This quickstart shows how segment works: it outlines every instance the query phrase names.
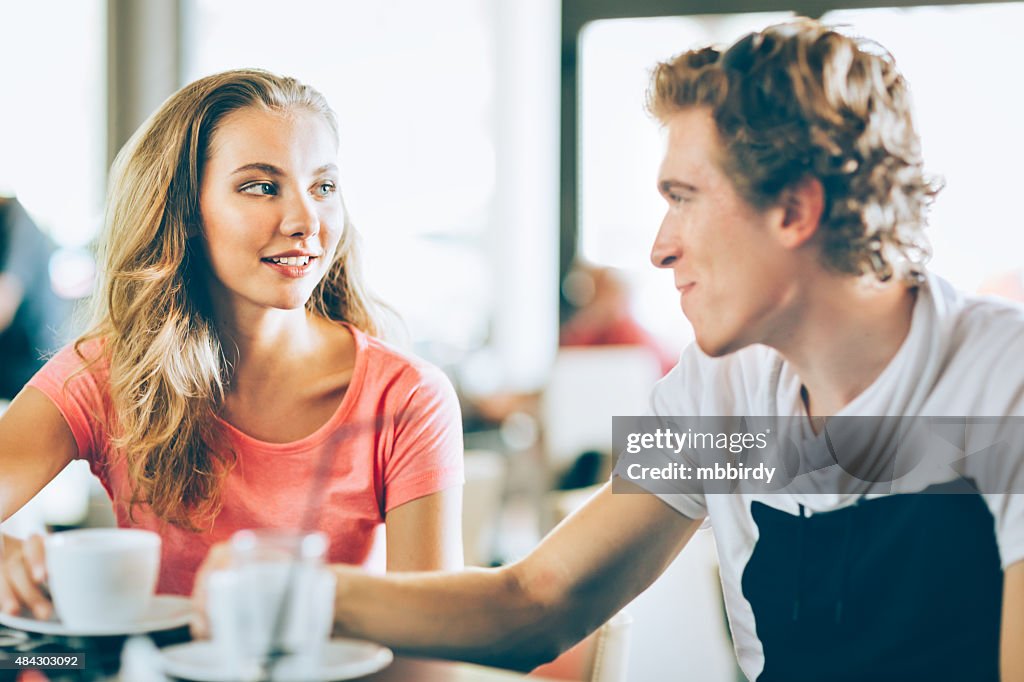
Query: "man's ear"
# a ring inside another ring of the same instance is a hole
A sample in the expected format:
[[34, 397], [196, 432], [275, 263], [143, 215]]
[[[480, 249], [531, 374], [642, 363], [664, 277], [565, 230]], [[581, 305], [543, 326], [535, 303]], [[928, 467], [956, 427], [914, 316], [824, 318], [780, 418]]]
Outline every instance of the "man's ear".
[[816, 234], [824, 212], [825, 204], [825, 191], [818, 177], [806, 176], [782, 192], [780, 204], [784, 212], [780, 233], [784, 245], [790, 248], [795, 248], [804, 244]]

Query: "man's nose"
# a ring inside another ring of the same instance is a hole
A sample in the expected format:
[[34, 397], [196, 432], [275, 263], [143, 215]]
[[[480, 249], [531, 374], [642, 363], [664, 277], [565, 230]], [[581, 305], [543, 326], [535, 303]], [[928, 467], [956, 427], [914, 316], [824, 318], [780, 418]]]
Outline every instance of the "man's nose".
[[660, 226], [651, 250], [651, 261], [654, 266], [660, 268], [668, 268], [680, 258], [681, 252], [677, 231], [670, 222], [667, 214]]

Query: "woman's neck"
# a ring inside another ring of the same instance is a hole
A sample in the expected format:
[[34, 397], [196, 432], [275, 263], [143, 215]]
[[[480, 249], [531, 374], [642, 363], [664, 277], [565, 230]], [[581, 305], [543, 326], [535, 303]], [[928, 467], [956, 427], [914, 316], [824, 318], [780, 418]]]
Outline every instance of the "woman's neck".
[[232, 366], [232, 385], [249, 380], [267, 380], [290, 375], [309, 364], [324, 348], [324, 321], [303, 309], [287, 310], [263, 309], [256, 311], [222, 315], [218, 323], [218, 329], [225, 352]]

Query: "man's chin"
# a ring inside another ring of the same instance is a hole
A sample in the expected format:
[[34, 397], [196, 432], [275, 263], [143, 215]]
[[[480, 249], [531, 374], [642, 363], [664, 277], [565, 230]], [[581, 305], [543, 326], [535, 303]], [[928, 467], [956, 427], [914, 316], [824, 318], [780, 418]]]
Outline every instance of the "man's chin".
[[748, 344], [739, 341], [735, 339], [710, 339], [697, 334], [695, 341], [704, 354], [713, 358], [723, 357], [739, 350]]

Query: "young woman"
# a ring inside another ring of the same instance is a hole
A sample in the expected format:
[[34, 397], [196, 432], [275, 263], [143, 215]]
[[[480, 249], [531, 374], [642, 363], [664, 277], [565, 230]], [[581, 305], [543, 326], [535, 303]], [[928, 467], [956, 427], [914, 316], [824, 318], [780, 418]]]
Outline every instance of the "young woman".
[[[100, 259], [103, 280], [96, 297], [92, 330], [51, 359], [14, 401], [0, 423], [0, 492], [5, 517], [16, 511], [72, 459], [86, 459], [111, 496], [119, 525], [153, 529], [164, 538], [159, 592], [189, 594], [196, 570], [211, 545], [246, 527], [302, 527], [311, 517], [330, 538], [329, 561], [360, 564], [368, 558], [376, 528], [386, 522], [388, 570], [453, 568], [461, 565], [461, 426], [454, 392], [440, 371], [377, 341], [378, 319], [359, 277], [356, 236], [338, 191], [337, 123], [322, 94], [294, 80], [258, 70], [238, 70], [202, 78], [174, 94], [138, 131], [115, 161]], [[0, 576], [0, 607], [13, 614], [26, 605], [40, 618], [51, 610], [39, 585], [46, 579], [40, 539], [21, 543], [9, 539]]]

